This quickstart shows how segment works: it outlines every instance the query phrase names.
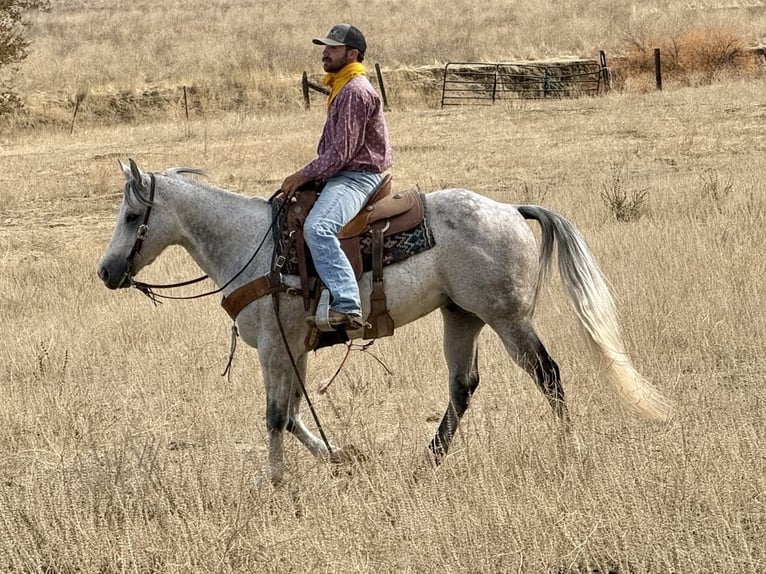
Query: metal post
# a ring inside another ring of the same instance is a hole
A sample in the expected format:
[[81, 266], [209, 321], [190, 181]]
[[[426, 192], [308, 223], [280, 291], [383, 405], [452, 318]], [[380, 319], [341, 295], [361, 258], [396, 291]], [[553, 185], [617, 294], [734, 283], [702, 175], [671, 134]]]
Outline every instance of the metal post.
[[654, 51], [655, 75], [656, 81], [656, 86], [657, 90], [662, 90], [662, 82], [661, 61], [660, 48], [655, 48]]
[[189, 119], [188, 99], [187, 96], [187, 87], [183, 85], [183, 97], [185, 113], [185, 117], [188, 125]]
[[444, 69], [443, 84], [442, 88], [441, 107], [443, 108], [445, 104], [447, 81], [448, 70], [450, 63], [446, 63]]

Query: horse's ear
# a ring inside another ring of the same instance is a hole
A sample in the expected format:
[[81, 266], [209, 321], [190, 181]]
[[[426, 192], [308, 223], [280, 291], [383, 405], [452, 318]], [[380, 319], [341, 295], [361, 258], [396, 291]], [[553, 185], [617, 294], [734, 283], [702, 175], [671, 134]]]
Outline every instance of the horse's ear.
[[120, 168], [126, 179], [128, 181], [131, 177], [131, 173], [130, 168], [123, 163], [120, 159], [118, 159], [118, 163]]
[[133, 159], [129, 159], [130, 168], [131, 174], [133, 178], [136, 182], [139, 189], [143, 187], [143, 180], [142, 175], [134, 160]]

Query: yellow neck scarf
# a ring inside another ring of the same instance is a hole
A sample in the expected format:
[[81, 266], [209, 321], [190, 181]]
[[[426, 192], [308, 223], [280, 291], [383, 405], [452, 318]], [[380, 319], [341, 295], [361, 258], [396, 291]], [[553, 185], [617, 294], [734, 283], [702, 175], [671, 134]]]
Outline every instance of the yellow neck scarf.
[[336, 73], [326, 73], [323, 79], [323, 84], [330, 87], [331, 91], [328, 100], [328, 109], [335, 98], [344, 86], [355, 76], [364, 75], [366, 71], [364, 66], [358, 62], [351, 62]]

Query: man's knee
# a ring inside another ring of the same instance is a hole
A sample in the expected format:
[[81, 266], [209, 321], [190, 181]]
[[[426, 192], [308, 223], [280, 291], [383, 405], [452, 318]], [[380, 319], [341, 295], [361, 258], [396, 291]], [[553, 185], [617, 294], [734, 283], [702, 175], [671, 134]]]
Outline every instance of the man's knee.
[[336, 236], [338, 231], [336, 231], [331, 223], [324, 219], [312, 219], [310, 218], [305, 221], [303, 230], [304, 240], [310, 245], [321, 242], [326, 239]]

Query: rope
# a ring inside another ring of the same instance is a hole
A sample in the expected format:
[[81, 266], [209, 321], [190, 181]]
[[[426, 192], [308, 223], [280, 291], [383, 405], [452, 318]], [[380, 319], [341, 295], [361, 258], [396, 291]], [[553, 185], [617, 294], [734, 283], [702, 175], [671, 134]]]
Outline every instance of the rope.
[[338, 367], [332, 376], [318, 386], [317, 391], [320, 394], [325, 394], [331, 385], [339, 375], [347, 360], [350, 355], [351, 351], [359, 351], [367, 354], [375, 359], [385, 370], [389, 375], [393, 375], [393, 373], [389, 367], [379, 358], [374, 354], [367, 351], [374, 344], [375, 340], [372, 340], [368, 342], [360, 345], [354, 344], [352, 340], [346, 343], [347, 348], [343, 358]]

